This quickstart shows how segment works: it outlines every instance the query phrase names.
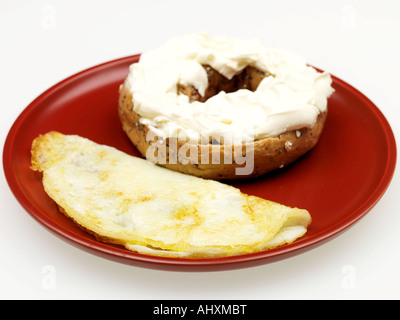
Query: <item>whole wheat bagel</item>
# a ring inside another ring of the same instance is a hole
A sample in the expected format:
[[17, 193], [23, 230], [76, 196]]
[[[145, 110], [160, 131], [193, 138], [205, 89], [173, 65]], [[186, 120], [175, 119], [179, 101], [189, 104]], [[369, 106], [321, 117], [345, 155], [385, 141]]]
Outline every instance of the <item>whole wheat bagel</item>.
[[[156, 134], [150, 130], [148, 126], [141, 123], [141, 116], [134, 111], [134, 105], [129, 85], [126, 80], [120, 87], [119, 94], [119, 115], [123, 130], [142, 155], [152, 162], [172, 170], [204, 178], [217, 180], [256, 177], [291, 164], [309, 151], [317, 144], [325, 123], [327, 112], [321, 112], [312, 128], [303, 128], [296, 130], [288, 131], [278, 135], [253, 141], [242, 145], [232, 145], [216, 144], [211, 141], [207, 144], [191, 144], [187, 142], [169, 138], [162, 140], [157, 139]], [[209, 85], [203, 97], [193, 86], [178, 85], [177, 89], [180, 94], [186, 94], [193, 101], [204, 101], [221, 91], [232, 92], [241, 89], [255, 90], [260, 82], [268, 74], [251, 66], [246, 68], [239, 74], [229, 80], [209, 66], [203, 65], [207, 73]]]

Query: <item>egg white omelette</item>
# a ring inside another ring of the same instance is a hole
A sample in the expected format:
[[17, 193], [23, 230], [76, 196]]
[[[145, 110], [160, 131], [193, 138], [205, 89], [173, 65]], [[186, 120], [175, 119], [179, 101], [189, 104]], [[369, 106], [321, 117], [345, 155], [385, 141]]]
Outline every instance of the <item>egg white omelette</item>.
[[146, 160], [128, 155], [112, 147], [98, 144], [80, 136], [50, 132], [36, 138], [32, 145], [32, 170], [43, 172], [43, 185], [46, 192], [56, 203], [62, 212], [101, 241], [122, 245], [130, 250], [145, 254], [174, 257], [207, 257], [226, 256], [250, 253], [269, 249], [292, 242], [305, 234], [311, 221], [310, 214], [306, 210], [288, 207], [277, 203], [241, 193], [239, 189], [219, 182], [183, 174], [160, 167]]

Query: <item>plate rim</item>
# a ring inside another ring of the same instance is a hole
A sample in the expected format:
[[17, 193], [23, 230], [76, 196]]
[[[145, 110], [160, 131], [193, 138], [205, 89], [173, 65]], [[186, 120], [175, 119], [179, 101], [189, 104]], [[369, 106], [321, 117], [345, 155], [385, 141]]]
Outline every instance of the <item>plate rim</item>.
[[368, 198], [348, 217], [330, 228], [321, 231], [310, 239], [298, 239], [292, 244], [279, 247], [275, 249], [235, 256], [208, 258], [172, 258], [141, 254], [102, 243], [94, 239], [89, 239], [75, 233], [56, 223], [33, 205], [20, 188], [14, 174], [12, 163], [13, 150], [18, 130], [32, 111], [40, 105], [42, 101], [68, 84], [76, 81], [80, 78], [89, 76], [93, 72], [100, 72], [117, 64], [137, 61], [141, 54], [135, 54], [104, 62], [90, 67], [69, 76], [51, 86], [30, 102], [17, 117], [8, 131], [3, 148], [3, 169], [7, 183], [16, 199], [29, 215], [64, 240], [69, 240], [70, 244], [77, 245], [83, 249], [110, 259], [114, 257], [120, 262], [131, 264], [142, 263], [151, 268], [156, 264], [158, 270], [161, 266], [188, 267], [192, 270], [196, 267], [221, 267], [237, 266], [250, 263], [251, 264], [272, 262], [278, 257], [282, 259], [323, 244], [327, 240], [332, 239], [343, 231], [347, 229], [364, 216], [377, 204], [388, 188], [390, 184], [396, 169], [397, 151], [395, 137], [389, 122], [382, 112], [367, 96], [351, 85], [331, 73], [332, 80], [348, 90], [372, 110], [375, 118], [379, 121], [380, 127], [384, 134], [388, 152], [384, 172], [378, 184]]

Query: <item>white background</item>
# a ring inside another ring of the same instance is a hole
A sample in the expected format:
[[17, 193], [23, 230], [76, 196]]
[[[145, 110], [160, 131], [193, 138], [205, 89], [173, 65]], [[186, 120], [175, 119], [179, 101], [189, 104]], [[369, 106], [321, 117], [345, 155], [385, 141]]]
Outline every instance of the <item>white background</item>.
[[[266, 46], [284, 48], [303, 55], [309, 63], [328, 71], [354, 86], [370, 98], [388, 118], [398, 142], [400, 140], [399, 63], [400, 2], [396, 0], [274, 1], [235, 0], [163, 1], [111, 1], [1, 0], [0, 5], [0, 130], [1, 151], [11, 125], [25, 107], [43, 91], [66, 77], [96, 64], [141, 52], [160, 45], [168, 38], [193, 31], [204, 31], [214, 35], [226, 34], [238, 37], [258, 37]], [[56, 237], [27, 214], [11, 193], [1, 170], [0, 185], [0, 298], [5, 299], [400, 299], [400, 178], [396, 169], [391, 185], [380, 201], [365, 217], [338, 237], [315, 249], [288, 259], [251, 268], [217, 272], [175, 272], [146, 269], [113, 262], [85, 252]], [[49, 275], [54, 275], [53, 282], [47, 282]]]

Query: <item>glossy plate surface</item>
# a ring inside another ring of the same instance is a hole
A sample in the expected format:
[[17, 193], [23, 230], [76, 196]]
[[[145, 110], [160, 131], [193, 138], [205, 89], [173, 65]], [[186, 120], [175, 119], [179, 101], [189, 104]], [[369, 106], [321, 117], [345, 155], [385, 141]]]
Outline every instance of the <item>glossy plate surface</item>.
[[77, 134], [99, 143], [114, 146], [120, 150], [135, 156], [139, 154], [121, 129], [117, 110], [118, 88], [127, 75], [129, 65], [138, 60], [139, 54], [105, 63], [85, 70], [68, 78], [49, 89], [32, 102], [20, 115], [11, 128], [4, 145], [3, 162], [6, 178], [14, 195], [28, 213], [61, 238], [84, 250], [115, 261], [157, 269], [198, 270], [214, 270], [245, 267], [274, 261], [297, 254], [323, 243], [351, 225], [363, 216], [376, 204], [388, 187], [395, 169], [396, 157], [396, 145], [392, 131], [387, 121], [377, 107], [364, 95], [338, 78], [332, 76], [335, 92], [330, 99], [327, 122], [319, 142], [313, 150], [292, 165], [277, 172], [257, 179], [232, 183], [243, 192], [287, 205], [308, 209], [313, 220], [306, 235], [292, 244], [267, 251], [252, 254], [221, 258], [205, 259], [188, 259], [159, 257], [134, 253], [120, 247], [101, 243], [74, 225], [69, 219], [59, 212], [54, 203], [44, 192], [40, 174], [30, 171], [30, 149], [33, 139], [41, 134], [54, 130], [67, 134]]

